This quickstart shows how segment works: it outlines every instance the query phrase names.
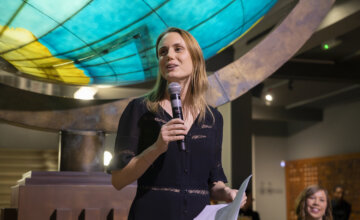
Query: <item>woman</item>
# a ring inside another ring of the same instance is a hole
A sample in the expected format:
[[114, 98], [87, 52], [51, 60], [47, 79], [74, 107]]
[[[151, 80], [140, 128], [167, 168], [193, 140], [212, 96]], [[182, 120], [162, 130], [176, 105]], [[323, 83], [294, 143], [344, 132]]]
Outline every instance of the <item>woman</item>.
[[332, 220], [331, 206], [329, 197], [326, 189], [320, 187], [316, 185], [310, 186], [303, 191], [298, 198], [296, 208], [296, 213], [298, 217], [298, 220]]
[[[201, 49], [194, 37], [186, 31], [176, 28], [169, 28], [158, 37], [156, 44], [156, 53], [158, 60], [159, 72], [156, 84], [153, 90], [144, 97], [132, 100], [124, 111], [119, 123], [115, 149], [116, 156], [112, 166], [116, 167], [112, 172], [112, 184], [118, 190], [138, 179], [137, 192], [129, 213], [129, 219], [172, 219], [194, 219], [211, 199], [230, 202], [235, 198], [237, 191], [225, 186], [226, 179], [221, 164], [221, 152], [223, 119], [220, 113], [215, 109], [207, 105], [204, 95], [207, 90], [208, 84], [204, 60]], [[172, 110], [167, 85], [172, 82], [180, 83], [182, 89], [180, 95], [182, 104], [184, 119], [172, 118]], [[185, 140], [186, 151], [181, 150], [176, 143], [180, 140]], [[242, 205], [247, 201], [244, 195]]]

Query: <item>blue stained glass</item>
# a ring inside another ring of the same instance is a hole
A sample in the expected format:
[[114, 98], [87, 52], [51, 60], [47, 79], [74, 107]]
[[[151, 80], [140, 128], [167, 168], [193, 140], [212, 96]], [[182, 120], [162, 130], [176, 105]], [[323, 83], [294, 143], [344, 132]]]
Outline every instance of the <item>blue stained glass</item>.
[[214, 55], [235, 40], [250, 28], [273, 7], [277, 0], [259, 0], [255, 1], [233, 0], [136, 0], [132, 1], [102, 0], [93, 1], [89, 0], [31, 0], [27, 1], [13, 0], [6, 0], [0, 6], [0, 56], [12, 64], [22, 72], [45, 79], [49, 78], [62, 83], [77, 84], [100, 84], [123, 85], [141, 82], [154, 79], [157, 74], [157, 63], [154, 46], [157, 36], [169, 26], [175, 26], [190, 31], [198, 41], [203, 50], [206, 59]]
[[91, 0], [54, 0], [48, 1], [50, 0], [27, 0], [26, 3], [41, 13], [60, 24], [64, 22], [69, 18], [73, 16], [77, 13], [79, 12], [91, 2]]
[[14, 0], [10, 1], [7, 1], [5, 5], [3, 1], [0, 5], [0, 10], [1, 14], [0, 19], [0, 24], [6, 24], [12, 17], [14, 13], [15, 12], [20, 8], [23, 2], [22, 0]]

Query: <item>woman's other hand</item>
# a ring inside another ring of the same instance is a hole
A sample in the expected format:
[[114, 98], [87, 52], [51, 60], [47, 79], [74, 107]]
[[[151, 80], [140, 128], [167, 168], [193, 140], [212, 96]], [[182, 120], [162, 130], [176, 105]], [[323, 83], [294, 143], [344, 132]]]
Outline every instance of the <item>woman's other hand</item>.
[[[228, 202], [232, 202], [235, 198], [238, 192], [238, 190], [236, 189], [232, 189], [228, 187], [226, 187], [225, 190], [226, 191], [228, 200], [225, 201]], [[240, 208], [242, 208], [245, 204], [247, 200], [247, 197], [245, 193], [244, 193], [242, 197]]]

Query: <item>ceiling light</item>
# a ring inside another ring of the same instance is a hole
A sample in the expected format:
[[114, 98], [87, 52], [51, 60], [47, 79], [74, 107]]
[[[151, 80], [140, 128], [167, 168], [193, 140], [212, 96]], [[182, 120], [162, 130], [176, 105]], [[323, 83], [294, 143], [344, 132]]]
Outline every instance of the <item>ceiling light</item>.
[[101, 89], [106, 88], [111, 88], [115, 86], [111, 85], [108, 85], [102, 84], [104, 85], [96, 85], [96, 87]]
[[75, 99], [90, 100], [94, 99], [94, 95], [97, 93], [97, 89], [93, 87], [81, 87], [81, 88], [77, 90], [74, 94], [74, 97]]
[[265, 96], [266, 101], [270, 101], [269, 102], [273, 101], [273, 96], [272, 95], [268, 93], [268, 94], [265, 95]]
[[272, 92], [271, 93], [272, 89], [273, 88], [269, 88], [267, 92], [264, 97], [265, 101], [265, 104], [269, 106], [273, 102], [274, 98]]
[[281, 160], [280, 165], [281, 167], [285, 167], [286, 166], [286, 162], [283, 160]]
[[108, 166], [109, 165], [112, 158], [112, 154], [108, 151], [105, 151], [104, 154], [104, 166]]

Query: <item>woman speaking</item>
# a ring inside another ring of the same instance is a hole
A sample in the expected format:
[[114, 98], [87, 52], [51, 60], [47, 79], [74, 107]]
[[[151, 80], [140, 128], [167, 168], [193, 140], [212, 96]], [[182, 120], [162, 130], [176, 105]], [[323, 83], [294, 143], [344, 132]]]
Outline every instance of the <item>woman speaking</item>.
[[[206, 103], [205, 96], [208, 86], [205, 63], [201, 49], [194, 37], [188, 32], [178, 28], [169, 28], [159, 36], [156, 43], [156, 54], [158, 59], [159, 71], [155, 87], [148, 94], [143, 97], [132, 100], [125, 109], [120, 120], [116, 139], [115, 154], [112, 164], [112, 185], [119, 190], [136, 180], [138, 184], [136, 195], [131, 207], [128, 219], [133, 220], [153, 219], [162, 220], [191, 220], [197, 216], [205, 206], [209, 204], [210, 199], [221, 201], [231, 202], [236, 196], [237, 190], [225, 186], [226, 178], [224, 174], [221, 162], [223, 123], [222, 115]], [[180, 97], [182, 105], [183, 119], [172, 117], [172, 108], [168, 86], [172, 82], [178, 83], [181, 87]], [[185, 141], [185, 150], [178, 146], [178, 141]], [[242, 205], [246, 202], [246, 196], [243, 196]]]

